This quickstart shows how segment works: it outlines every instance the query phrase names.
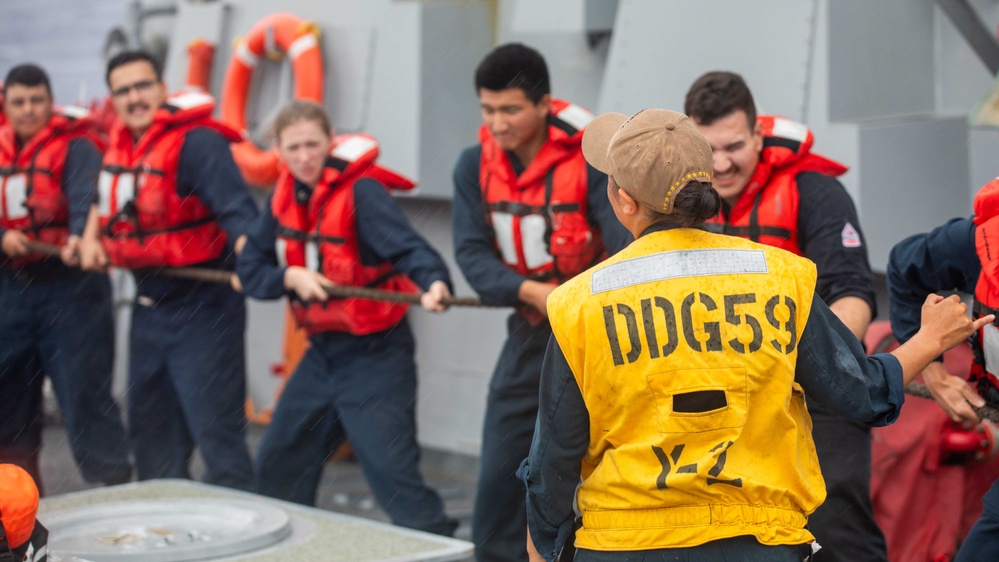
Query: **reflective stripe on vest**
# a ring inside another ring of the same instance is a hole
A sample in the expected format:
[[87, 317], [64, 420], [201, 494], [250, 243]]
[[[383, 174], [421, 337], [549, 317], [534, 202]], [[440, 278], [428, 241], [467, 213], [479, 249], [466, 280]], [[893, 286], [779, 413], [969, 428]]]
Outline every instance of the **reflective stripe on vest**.
[[6, 219], [15, 220], [28, 217], [29, 213], [26, 203], [27, 199], [27, 176], [23, 173], [18, 173], [3, 177], [3, 215]]

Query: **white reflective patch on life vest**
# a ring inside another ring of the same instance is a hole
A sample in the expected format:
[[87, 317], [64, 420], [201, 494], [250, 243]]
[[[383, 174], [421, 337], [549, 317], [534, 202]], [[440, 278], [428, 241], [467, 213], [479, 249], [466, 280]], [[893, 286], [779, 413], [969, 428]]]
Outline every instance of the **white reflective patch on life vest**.
[[277, 237], [275, 241], [275, 250], [277, 261], [277, 265], [284, 268], [288, 268], [287, 253], [287, 242], [282, 237]]
[[98, 184], [98, 210], [101, 217], [106, 217], [111, 215], [111, 192], [113, 183], [115, 176], [109, 172], [102, 170], [99, 175]]
[[847, 248], [857, 248], [862, 246], [862, 242], [858, 231], [853, 227], [851, 223], [847, 222], [844, 227], [841, 234], [842, 240], [842, 245]]
[[348, 162], [353, 162], [357, 160], [362, 156], [372, 150], [378, 147], [378, 142], [369, 137], [358, 135], [353, 135], [344, 139], [335, 146], [331, 152], [332, 156]]
[[200, 91], [190, 90], [185, 92], [171, 96], [167, 101], [168, 104], [183, 110], [205, 105], [210, 105], [214, 104], [214, 99], [212, 96]]
[[290, 45], [287, 53], [290, 60], [294, 61], [302, 54], [308, 50], [317, 46], [317, 41], [315, 35], [309, 33], [298, 38]]
[[27, 217], [29, 213], [26, 206], [27, 194], [27, 178], [25, 174], [16, 174], [7, 177], [3, 186], [4, 208], [5, 218], [9, 220], [21, 219]]
[[305, 245], [305, 252], [306, 268], [312, 271], [320, 271], [320, 265], [318, 245], [315, 241], [308, 241]]
[[119, 212], [135, 199], [136, 187], [136, 175], [132, 173], [124, 173], [119, 175], [115, 191], [115, 196], [116, 212]]
[[561, 111], [557, 113], [557, 117], [572, 126], [578, 130], [584, 129], [594, 118], [593, 114], [580, 106], [574, 104], [570, 104]]
[[[47, 559], [47, 545], [43, 544], [36, 549], [34, 542], [29, 542], [25, 552], [23, 560], [26, 562], [36, 562]], [[37, 540], [34, 535], [32, 541]]]
[[506, 264], [516, 266], [518, 262], [517, 254], [513, 238], [513, 215], [507, 213], [491, 212], [491, 221], [497, 243], [503, 260]]
[[999, 368], [999, 331], [994, 324], [985, 324], [982, 330], [983, 336], [983, 344], [985, 367], [986, 371], [995, 375]]
[[58, 108], [57, 112], [67, 117], [74, 119], [82, 119], [89, 116], [89, 112], [86, 108], [73, 105], [68, 106], [62, 106]]
[[553, 258], [549, 252], [545, 240], [545, 234], [548, 227], [544, 217], [540, 215], [521, 216], [520, 225], [522, 245], [527, 269], [532, 270], [551, 263]]
[[665, 252], [628, 260], [608, 266], [593, 273], [591, 279], [591, 294], [595, 294], [651, 282], [690, 277], [716, 275], [765, 274], [768, 270], [765, 253], [759, 250], [708, 249]]
[[804, 142], [808, 134], [808, 129], [804, 124], [787, 119], [781, 118], [775, 118], [773, 128], [773, 136], [786, 138], [800, 142]]

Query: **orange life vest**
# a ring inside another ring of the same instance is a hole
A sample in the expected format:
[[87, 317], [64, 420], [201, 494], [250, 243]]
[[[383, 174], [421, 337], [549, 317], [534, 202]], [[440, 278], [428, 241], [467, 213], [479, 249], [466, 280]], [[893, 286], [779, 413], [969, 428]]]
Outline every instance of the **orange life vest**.
[[[19, 149], [14, 129], [8, 123], [0, 129], [0, 227], [22, 231], [32, 240], [60, 246], [65, 244], [68, 234], [68, 204], [62, 188], [63, 171], [71, 140], [87, 139], [101, 152], [107, 144], [85, 111], [78, 108], [60, 108], [50, 119], [48, 124]], [[12, 257], [6, 260], [7, 265], [18, 267], [44, 259], [39, 253], [20, 257]]]
[[588, 223], [588, 195], [587, 166], [580, 147], [584, 128], [594, 116], [585, 109], [561, 100], [552, 100], [548, 128], [548, 138], [534, 159], [518, 178], [505, 151], [501, 149], [485, 126], [480, 128], [479, 137], [482, 146], [479, 178], [486, 220], [492, 227], [499, 255], [506, 265], [523, 276], [538, 280], [562, 282], [602, 260], [606, 255], [600, 230]]
[[[976, 286], [973, 310], [976, 317], [999, 312], [999, 177], [982, 187], [976, 195], [973, 205], [974, 213], [976, 251], [981, 265], [981, 271]], [[989, 403], [993, 407], [999, 407], [999, 334], [999, 329], [994, 324], [985, 326], [971, 339], [975, 358], [969, 376], [969, 381], [976, 385], [978, 391]]]
[[196, 196], [180, 196], [177, 192], [177, 175], [181, 149], [187, 134], [197, 128], [211, 128], [230, 141], [240, 140], [240, 136], [232, 129], [210, 118], [215, 102], [209, 95], [196, 92], [187, 92], [170, 98], [155, 114], [153, 123], [138, 141], [134, 143], [131, 133], [119, 119], [111, 130], [111, 145], [105, 156], [99, 184], [99, 211], [105, 246], [113, 265], [129, 268], [166, 266], [182, 266], [201, 263], [220, 257], [226, 245], [226, 234], [219, 226], [211, 210]]
[[760, 116], [756, 119], [762, 128], [763, 144], [760, 160], [750, 181], [726, 216], [724, 211], [706, 223], [708, 230], [741, 237], [787, 250], [799, 255], [798, 232], [799, 195], [796, 179], [798, 174], [812, 171], [831, 176], [840, 176], [849, 169], [837, 162], [810, 152], [815, 139], [812, 133], [805, 125], [777, 116]]
[[[271, 212], [278, 222], [276, 253], [280, 265], [305, 267], [320, 272], [338, 285], [376, 288], [416, 294], [420, 292], [416, 284], [403, 274], [396, 273], [388, 262], [373, 267], [361, 264], [355, 220], [354, 184], [363, 177], [377, 178], [388, 188], [410, 189], [414, 183], [375, 164], [379, 150], [377, 141], [368, 135], [341, 135], [336, 138], [322, 174], [307, 203], [299, 203], [295, 196], [295, 180], [287, 166], [283, 164], [272, 199]], [[310, 334], [333, 331], [364, 335], [392, 328], [402, 320], [409, 306], [404, 304], [353, 298], [306, 303], [293, 300], [292, 307], [297, 323]]]

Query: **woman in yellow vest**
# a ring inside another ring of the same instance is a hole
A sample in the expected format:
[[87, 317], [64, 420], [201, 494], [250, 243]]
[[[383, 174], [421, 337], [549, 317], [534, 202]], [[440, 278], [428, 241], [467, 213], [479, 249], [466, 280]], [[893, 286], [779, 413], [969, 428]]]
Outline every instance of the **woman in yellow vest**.
[[538, 424], [531, 451], [519, 474], [527, 486], [529, 549], [533, 560], [557, 560], [578, 516], [576, 561], [681, 560], [801, 561], [812, 554], [814, 538], [806, 528], [807, 516], [825, 499], [825, 490], [814, 447], [805, 396], [858, 421], [882, 426], [895, 421], [904, 400], [903, 387], [932, 360], [993, 318], [971, 322], [960, 300], [931, 295], [924, 304], [922, 329], [896, 352], [867, 357], [858, 341], [815, 295], [815, 264], [783, 250], [705, 231], [698, 226], [718, 212], [719, 198], [711, 186], [712, 150], [684, 114], [663, 110], [645, 110], [634, 115], [604, 114], [587, 126], [582, 145], [587, 162], [609, 175], [608, 196], [618, 218], [637, 239], [628, 248], [557, 288], [547, 301], [554, 334], [543, 365]]

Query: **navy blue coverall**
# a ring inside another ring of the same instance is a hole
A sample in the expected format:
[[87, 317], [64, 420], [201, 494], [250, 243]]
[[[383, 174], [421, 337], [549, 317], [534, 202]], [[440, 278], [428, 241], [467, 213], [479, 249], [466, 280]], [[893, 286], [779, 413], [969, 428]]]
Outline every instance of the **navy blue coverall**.
[[[119, 410], [111, 395], [114, 336], [110, 280], [106, 274], [85, 273], [65, 266], [57, 257], [18, 268], [0, 264], [0, 372], [0, 462], [17, 464], [29, 472], [42, 489], [37, 458], [41, 443], [42, 418], [41, 403], [43, 376], [49, 375], [58, 401], [74, 458], [85, 481], [115, 484], [129, 481], [131, 474], [127, 441]], [[89, 140], [77, 139], [70, 142], [62, 178], [62, 188], [69, 204], [69, 234], [81, 236], [96, 190], [96, 179], [100, 170], [101, 154]]]
[[[909, 237], [896, 245], [891, 252], [887, 272], [891, 322], [894, 335], [899, 342], [905, 342], [919, 330], [922, 304], [928, 294], [958, 290], [973, 295], [982, 266], [975, 250], [975, 226], [971, 219], [954, 219], [930, 232]], [[997, 481], [983, 497], [983, 512], [963, 542], [955, 558], [955, 562], [982, 562], [999, 560], [999, 481]]]
[[[451, 536], [458, 523], [445, 515], [441, 498], [425, 484], [419, 470], [420, 449], [416, 439], [415, 405], [417, 388], [413, 333], [405, 319], [389, 330], [358, 336], [347, 332], [331, 331], [310, 335], [310, 346], [283, 391], [257, 453], [257, 493], [313, 506], [325, 460], [348, 437], [377, 501], [396, 525]], [[362, 178], [354, 184], [357, 238], [362, 265], [375, 266], [387, 262], [425, 290], [438, 279], [452, 285], [445, 262], [409, 224], [400, 206], [377, 180]], [[284, 285], [285, 268], [278, 265], [275, 245], [278, 222], [272, 213], [265, 211], [251, 229], [237, 269], [247, 295], [261, 299], [276, 299], [289, 294]], [[312, 193], [308, 185], [295, 181], [296, 200], [307, 202]]]
[[[140, 480], [159, 478], [190, 478], [188, 466], [195, 444], [199, 449], [206, 465], [205, 482], [249, 491], [252, 486], [252, 466], [245, 442], [245, 298], [226, 285], [171, 278], [136, 269], [136, 296], [130, 335], [128, 408], [129, 435]], [[228, 142], [218, 132], [204, 128], [190, 131], [181, 147], [176, 188], [181, 197], [195, 195], [210, 209], [228, 236], [229, 246], [221, 259], [198, 266], [232, 270], [231, 244], [246, 231], [259, 213], [232, 157]]]
[[[547, 321], [532, 327], [522, 315], [515, 313], [507, 319], [508, 335], [491, 378], [484, 423], [480, 467], [472, 525], [472, 536], [478, 560], [526, 560], [526, 516], [523, 484], [515, 477], [519, 464], [529, 454], [538, 408], [538, 390], [542, 362], [552, 329]], [[514, 306], [522, 304], [518, 298], [519, 287], [527, 279], [503, 263], [499, 256], [493, 232], [484, 215], [479, 180], [481, 144], [465, 149], [454, 169], [453, 234], [457, 261], [468, 282], [485, 303]], [[633, 241], [633, 237], [616, 219], [606, 195], [607, 177], [588, 165], [588, 205], [590, 222], [600, 227], [608, 253], [613, 254]], [[507, 152], [515, 174], [520, 175], [526, 167], [512, 154]]]

